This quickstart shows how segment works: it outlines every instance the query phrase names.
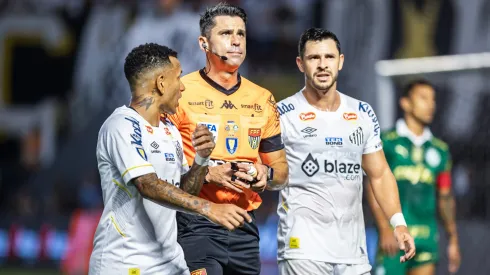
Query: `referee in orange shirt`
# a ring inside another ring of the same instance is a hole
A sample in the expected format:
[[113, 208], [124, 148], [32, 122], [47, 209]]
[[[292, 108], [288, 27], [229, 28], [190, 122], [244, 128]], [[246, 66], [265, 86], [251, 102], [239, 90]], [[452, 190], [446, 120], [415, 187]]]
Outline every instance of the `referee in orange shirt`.
[[209, 170], [204, 183], [193, 191], [196, 195], [217, 203], [233, 203], [247, 210], [254, 220], [235, 231], [228, 231], [202, 217], [181, 213], [176, 214], [179, 228], [178, 240], [184, 251], [186, 261], [191, 271], [191, 275], [251, 274], [260, 275], [259, 234], [255, 221], [254, 210], [258, 208], [262, 201], [258, 193], [268, 190], [281, 190], [287, 183], [288, 169], [284, 147], [281, 137], [281, 129], [275, 99], [269, 91], [255, 84], [241, 76], [237, 71], [246, 57], [246, 27], [247, 17], [244, 10], [236, 6], [220, 3], [206, 10], [200, 19], [200, 32], [199, 43], [207, 58], [206, 67], [181, 78], [187, 90], [182, 96], [177, 113], [168, 117], [177, 127], [181, 133], [184, 145], [184, 151], [190, 166], [195, 154], [191, 136], [196, 126], [204, 123], [214, 135], [216, 146], [211, 156]]

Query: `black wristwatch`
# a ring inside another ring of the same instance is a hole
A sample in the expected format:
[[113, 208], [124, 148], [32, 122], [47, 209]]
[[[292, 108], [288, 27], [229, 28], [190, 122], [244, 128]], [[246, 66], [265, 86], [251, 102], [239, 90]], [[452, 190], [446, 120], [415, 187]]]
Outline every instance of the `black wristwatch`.
[[264, 164], [268, 169], [267, 176], [267, 180], [268, 182], [273, 180], [274, 173], [274, 169], [273, 168], [269, 166]]

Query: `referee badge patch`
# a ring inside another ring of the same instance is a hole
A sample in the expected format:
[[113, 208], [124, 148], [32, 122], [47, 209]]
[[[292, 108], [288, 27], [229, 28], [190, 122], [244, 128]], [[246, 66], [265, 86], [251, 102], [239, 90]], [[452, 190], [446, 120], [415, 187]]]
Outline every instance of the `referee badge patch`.
[[248, 141], [251, 148], [255, 150], [256, 149], [260, 146], [259, 145], [261, 137], [261, 129], [259, 128], [250, 128], [248, 131]]
[[138, 268], [130, 268], [128, 271], [128, 275], [140, 275], [140, 269]]
[[229, 137], [225, 139], [226, 143], [226, 148], [229, 154], [230, 153], [232, 155], [236, 152], [238, 145], [238, 138], [234, 137]]
[[204, 268], [200, 268], [202, 269], [195, 270], [190, 273], [190, 275], [207, 275], [206, 269]]

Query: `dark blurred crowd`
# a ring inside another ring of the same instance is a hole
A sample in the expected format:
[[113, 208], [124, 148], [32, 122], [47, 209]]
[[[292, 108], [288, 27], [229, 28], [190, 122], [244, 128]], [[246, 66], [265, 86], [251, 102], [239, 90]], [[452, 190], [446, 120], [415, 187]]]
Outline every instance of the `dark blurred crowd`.
[[[94, 153], [88, 164], [80, 164], [76, 153], [65, 159], [63, 165], [70, 169], [50, 167], [58, 165], [57, 160], [76, 135], [85, 135], [84, 130], [91, 123], [100, 121], [99, 112], [127, 103], [128, 96], [126, 81], [122, 72], [122, 66], [125, 54], [133, 47], [146, 42], [155, 42], [167, 45], [178, 51], [186, 74], [204, 66], [204, 54], [199, 51], [197, 40], [199, 33], [199, 15], [205, 7], [220, 1], [194, 0], [85, 1], [81, 0], [59, 1], [17, 1], [0, 1], [0, 39], [10, 63], [2, 70], [11, 70], [3, 80], [1, 106], [5, 106], [5, 115], [12, 124], [7, 130], [0, 128], [0, 212], [16, 219], [52, 216], [68, 216], [77, 208], [100, 208], [102, 200], [97, 168], [94, 164], [95, 148], [80, 144]], [[272, 82], [275, 74], [295, 71], [293, 60], [296, 49], [296, 41], [303, 29], [319, 21], [319, 15], [314, 12], [321, 1], [302, 1], [243, 0], [227, 2], [239, 4], [247, 10], [250, 20], [248, 24], [248, 56], [241, 73], [248, 76], [251, 71], [250, 79], [269, 71]], [[47, 132], [42, 123], [35, 120], [23, 129], [20, 121], [21, 106], [31, 109], [47, 99], [55, 101], [50, 107], [54, 109], [51, 134]], [[50, 145], [51, 154], [46, 153], [46, 144]], [[10, 28], [2, 33], [1, 27]]]

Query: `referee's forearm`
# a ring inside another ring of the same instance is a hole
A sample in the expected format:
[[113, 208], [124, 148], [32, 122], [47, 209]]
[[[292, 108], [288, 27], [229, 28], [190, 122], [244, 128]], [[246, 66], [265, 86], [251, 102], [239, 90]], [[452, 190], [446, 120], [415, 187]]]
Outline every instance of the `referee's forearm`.
[[375, 198], [382, 210], [388, 220], [395, 214], [402, 212], [396, 180], [392, 173], [389, 169], [385, 169], [381, 177], [377, 178], [369, 178]]

